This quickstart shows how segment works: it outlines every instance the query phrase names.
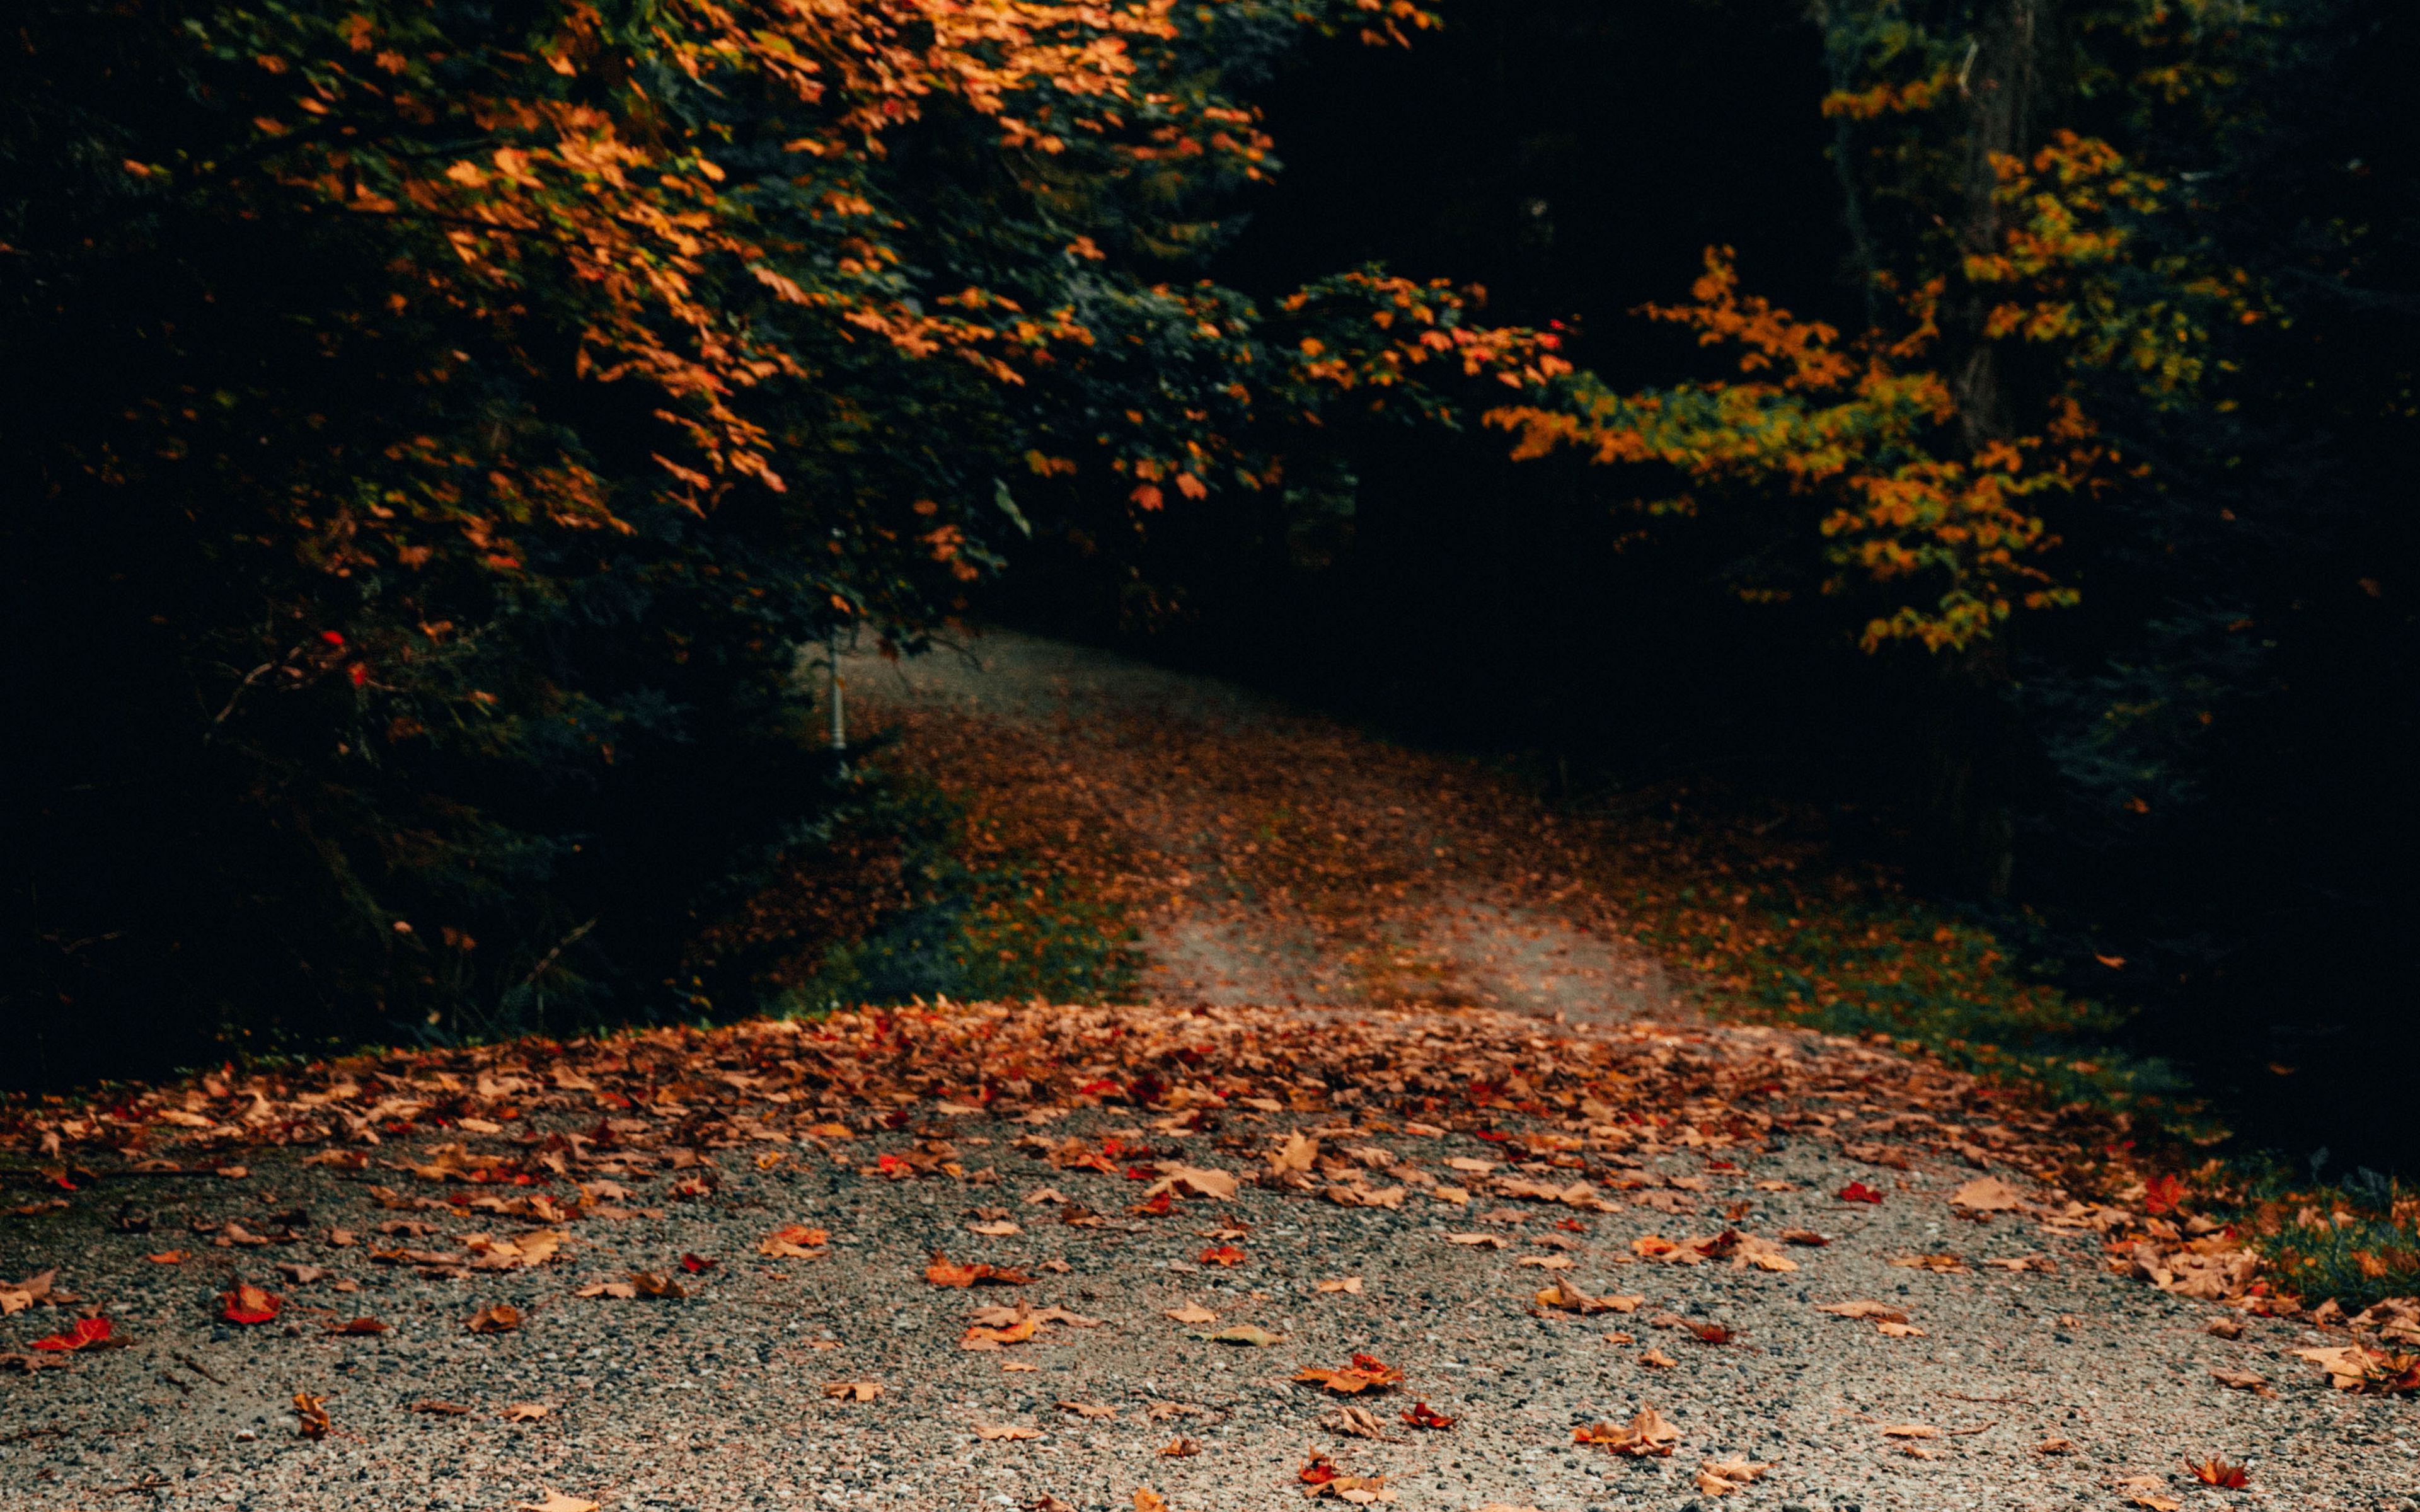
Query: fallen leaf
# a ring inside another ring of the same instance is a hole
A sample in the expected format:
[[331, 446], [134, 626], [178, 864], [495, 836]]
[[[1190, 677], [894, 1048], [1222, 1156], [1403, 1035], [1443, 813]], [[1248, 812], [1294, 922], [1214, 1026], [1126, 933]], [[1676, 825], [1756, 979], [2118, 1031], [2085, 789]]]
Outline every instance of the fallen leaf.
[[925, 1272], [926, 1280], [935, 1286], [957, 1288], [969, 1288], [978, 1284], [1000, 1285], [1031, 1285], [1034, 1277], [1020, 1271], [980, 1262], [968, 1266], [952, 1263], [942, 1252], [935, 1251]]
[[1521, 1257], [1516, 1263], [1516, 1268], [1533, 1268], [1554, 1270], [1571, 1269], [1575, 1263], [1569, 1256], [1561, 1255], [1547, 1256], [1529, 1256]]
[[2164, 1494], [2166, 1483], [2154, 1476], [2140, 1475], [2120, 1478], [2114, 1488], [2129, 1495], [2129, 1504], [2148, 1509], [2151, 1512], [2179, 1512], [2184, 1504], [2180, 1499]]
[[1382, 1420], [1367, 1409], [1347, 1402], [1339, 1406], [1320, 1419], [1325, 1426], [1354, 1436], [1391, 1442]]
[[2264, 1396], [2273, 1396], [2263, 1377], [2254, 1372], [2215, 1367], [2211, 1370], [2211, 1376], [2221, 1383], [2234, 1389], [2253, 1391]]
[[1188, 1458], [1202, 1454], [1202, 1446], [1199, 1441], [1190, 1437], [1181, 1436], [1157, 1449], [1159, 1457], [1175, 1458]]
[[1363, 1277], [1355, 1276], [1339, 1279], [1324, 1280], [1317, 1283], [1316, 1291], [1325, 1294], [1341, 1293], [1357, 1295], [1361, 1294], [1363, 1287]]
[[1056, 1404], [1059, 1409], [1089, 1420], [1113, 1420], [1119, 1415], [1119, 1409], [1113, 1406], [1102, 1404], [1062, 1400]]
[[1435, 1431], [1450, 1430], [1458, 1419], [1436, 1412], [1423, 1401], [1416, 1400], [1413, 1406], [1401, 1413], [1403, 1421], [1414, 1428]]
[[519, 1331], [522, 1319], [518, 1309], [508, 1304], [496, 1304], [483, 1309], [469, 1319], [466, 1325], [469, 1331], [477, 1334], [493, 1334]]
[[147, 1255], [146, 1258], [152, 1263], [169, 1265], [183, 1263], [189, 1257], [187, 1252], [180, 1250], [171, 1250], [160, 1253]]
[[292, 1284], [302, 1286], [313, 1284], [328, 1275], [329, 1272], [324, 1268], [317, 1265], [297, 1263], [279, 1263], [275, 1268]]
[[784, 1258], [817, 1258], [823, 1256], [829, 1243], [829, 1232], [822, 1228], [792, 1224], [775, 1231], [758, 1243], [758, 1253], [770, 1257]]
[[1652, 1407], [1643, 1407], [1628, 1425], [1618, 1428], [1604, 1422], [1574, 1430], [1574, 1442], [1602, 1447], [1616, 1454], [1637, 1458], [1670, 1455], [1681, 1435], [1679, 1429]]
[[576, 1288], [574, 1295], [582, 1298], [604, 1297], [620, 1300], [632, 1300], [639, 1294], [637, 1288], [631, 1282], [619, 1281], [615, 1282], [592, 1282]]
[[1954, 1192], [1949, 1199], [1951, 1207], [1972, 1212], [1991, 1212], [2017, 1211], [2024, 1205], [2024, 1194], [2000, 1177], [1987, 1175], [1964, 1183]]
[[1449, 1233], [1446, 1237], [1450, 1242], [1459, 1245], [1490, 1247], [1500, 1250], [1507, 1247], [1507, 1241], [1498, 1235], [1483, 1233]]
[[1668, 1368], [1677, 1366], [1677, 1361], [1658, 1349], [1650, 1349], [1640, 1358], [1640, 1365], [1659, 1368]]
[[1860, 1181], [1853, 1180], [1835, 1194], [1840, 1201], [1880, 1204], [1884, 1199], [1883, 1194]]
[[225, 1321], [241, 1325], [255, 1325], [272, 1321], [283, 1309], [284, 1300], [256, 1287], [246, 1284], [220, 1296], [221, 1308], [219, 1315]]
[[1222, 1245], [1203, 1251], [1199, 1257], [1199, 1264], [1231, 1267], [1244, 1263], [1247, 1257], [1244, 1252], [1232, 1245]]
[[1132, 1498], [1134, 1512], [1168, 1512], [1168, 1502], [1150, 1488], [1137, 1488]]
[[432, 1399], [414, 1402], [409, 1411], [422, 1414], [457, 1416], [469, 1414], [473, 1410], [467, 1406]]
[[2363, 1393], [2397, 1394], [2420, 1390], [2420, 1356], [2372, 1350], [2357, 1344], [2335, 1347], [2296, 1349], [2294, 1354], [2322, 1367], [2336, 1389]]
[[1913, 1324], [1880, 1319], [1877, 1322], [1877, 1329], [1883, 1335], [1895, 1338], [1926, 1336], [1926, 1331]]
[[2242, 1489], [2248, 1486], [2248, 1473], [2245, 1466], [2212, 1457], [2200, 1463], [2186, 1461], [2184, 1467], [2195, 1479], [2203, 1484], [2225, 1489]]
[[1009, 1237], [1021, 1234], [1023, 1230], [1019, 1225], [1006, 1220], [995, 1220], [970, 1224], [967, 1228], [971, 1233], [985, 1237]]
[[104, 1345], [110, 1341], [113, 1332], [113, 1322], [107, 1318], [78, 1319], [68, 1332], [44, 1337], [32, 1342], [31, 1349], [51, 1352], [75, 1352]]
[[1953, 1254], [1940, 1253], [1896, 1257], [1885, 1262], [1894, 1267], [1924, 1270], [1938, 1274], [1967, 1273], [1968, 1268], [1961, 1257]]
[[1826, 1304], [1818, 1304], [1814, 1310], [1853, 1319], [1873, 1319], [1904, 1324], [1909, 1317], [1902, 1309], [1875, 1301], [1859, 1299]]
[[1216, 1312], [1197, 1304], [1189, 1304], [1179, 1307], [1165, 1310], [1164, 1316], [1182, 1323], [1195, 1325], [1215, 1321], [1218, 1316]]
[[1761, 1477], [1771, 1467], [1770, 1463], [1749, 1461], [1736, 1457], [1728, 1460], [1709, 1462], [1702, 1466], [1697, 1475], [1697, 1487], [1702, 1494], [1719, 1496], [1744, 1489]]
[[325, 1437], [332, 1424], [324, 1406], [325, 1396], [298, 1392], [293, 1395], [293, 1409], [296, 1413], [298, 1433], [304, 1439], [318, 1441]]
[[1041, 1430], [1032, 1427], [1014, 1425], [988, 1425], [978, 1423], [974, 1427], [978, 1438], [987, 1442], [1034, 1440], [1042, 1437]]
[[719, 1263], [716, 1259], [684, 1252], [679, 1258], [679, 1262], [683, 1269], [692, 1274], [699, 1274], [715, 1269]]
[[1942, 1430], [1932, 1426], [1912, 1424], [1884, 1425], [1882, 1431], [1885, 1437], [1928, 1440], [1942, 1437]]
[[1342, 1395], [1356, 1395], [1368, 1389], [1382, 1389], [1404, 1381], [1404, 1371], [1386, 1365], [1367, 1354], [1355, 1353], [1349, 1366], [1339, 1369], [1306, 1367], [1292, 1377], [1294, 1381], [1317, 1384], [1329, 1391]]
[[539, 1503], [520, 1504], [519, 1512], [597, 1512], [599, 1503], [570, 1496], [550, 1488], [542, 1488], [544, 1499]]
[[2035, 1446], [2036, 1453], [2047, 1456], [2062, 1456], [2076, 1453], [2076, 1447], [2072, 1442], [2061, 1437], [2050, 1437], [2043, 1440]]
[[508, 1404], [501, 1412], [502, 1419], [509, 1423], [525, 1423], [540, 1421], [550, 1413], [551, 1408], [542, 1404], [522, 1402]]
[[1282, 1341], [1284, 1336], [1273, 1334], [1255, 1324], [1240, 1324], [1209, 1333], [1195, 1333], [1191, 1336], [1206, 1341], [1227, 1343], [1256, 1347], [1266, 1347]]
[[324, 1332], [330, 1335], [352, 1336], [378, 1335], [389, 1331], [390, 1325], [373, 1318], [358, 1317], [342, 1323], [332, 1323], [325, 1325]]
[[1783, 1229], [1777, 1236], [1781, 1242], [1810, 1247], [1823, 1247], [1831, 1242], [1826, 1236], [1814, 1231], [1797, 1228]]
[[881, 1395], [883, 1388], [879, 1382], [860, 1381], [835, 1381], [823, 1383], [822, 1390], [828, 1398], [861, 1403], [874, 1401]]

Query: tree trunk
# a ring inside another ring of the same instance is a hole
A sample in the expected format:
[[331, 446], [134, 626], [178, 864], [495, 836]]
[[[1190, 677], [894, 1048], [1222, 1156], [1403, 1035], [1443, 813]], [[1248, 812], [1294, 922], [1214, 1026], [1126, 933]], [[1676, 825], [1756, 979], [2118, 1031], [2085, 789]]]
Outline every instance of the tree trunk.
[[[2020, 733], [2008, 702], [2014, 666], [2011, 620], [1981, 645], [1944, 654], [1933, 724], [1931, 823], [1943, 854], [1958, 880], [1996, 899], [2008, 895], [2015, 867], [2013, 804]], [[1989, 255], [2001, 250], [2004, 230], [1995, 159], [2028, 155], [2030, 124], [2040, 85], [2040, 47], [2050, 0], [1979, 0], [1959, 89], [1966, 125], [1958, 248], [1962, 255]], [[1985, 331], [1993, 300], [1986, 286], [1962, 285], [1953, 274], [1955, 295], [1943, 313], [1943, 352], [1962, 443], [1969, 454], [2017, 433], [1996, 352]]]

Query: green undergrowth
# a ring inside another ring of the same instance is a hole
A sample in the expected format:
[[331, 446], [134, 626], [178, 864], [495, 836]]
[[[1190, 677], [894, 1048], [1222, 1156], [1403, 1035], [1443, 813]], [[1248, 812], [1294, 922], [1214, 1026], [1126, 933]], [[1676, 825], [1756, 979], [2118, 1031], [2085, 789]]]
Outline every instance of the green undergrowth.
[[2212, 1213], [2229, 1218], [2263, 1254], [2271, 1285], [2313, 1305], [2331, 1298], [2350, 1313], [2387, 1298], [2420, 1296], [2420, 1191], [2366, 1167], [2330, 1184], [2301, 1177], [2281, 1162], [2245, 1160], [2205, 1174]]
[[1870, 895], [1839, 901], [1764, 889], [1730, 910], [1707, 907], [1685, 887], [1661, 902], [1646, 891], [1633, 899], [1643, 940], [1694, 968], [1708, 986], [1711, 1007], [1736, 1016], [1891, 1042], [1994, 1081], [2031, 1088], [2051, 1101], [2138, 1117], [2152, 1113], [2176, 1133], [2205, 1139], [2216, 1133], [2186, 1097], [2187, 1085], [2165, 1062], [2124, 1050], [2118, 1041], [2130, 1016], [2122, 1008], [2068, 995], [2018, 959], [1994, 932], [1912, 901]]
[[864, 933], [828, 949], [809, 978], [783, 993], [772, 1006], [776, 1011], [814, 1014], [860, 1005], [892, 1006], [931, 1000], [1096, 1002], [1130, 997], [1140, 983], [1143, 960], [1137, 932], [1119, 908], [1080, 881], [1016, 852], [976, 858], [968, 843], [965, 807], [919, 778], [898, 779], [899, 899]]

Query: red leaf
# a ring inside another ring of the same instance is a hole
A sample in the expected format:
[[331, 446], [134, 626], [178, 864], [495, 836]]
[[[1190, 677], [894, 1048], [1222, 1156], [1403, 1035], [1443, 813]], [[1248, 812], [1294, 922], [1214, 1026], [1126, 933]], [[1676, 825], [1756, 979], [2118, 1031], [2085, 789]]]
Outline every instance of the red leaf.
[[31, 1344], [33, 1349], [49, 1351], [75, 1351], [109, 1340], [113, 1327], [111, 1320], [105, 1318], [79, 1319], [70, 1333], [36, 1340]]
[[284, 1299], [251, 1285], [239, 1285], [234, 1290], [221, 1295], [221, 1318], [226, 1321], [246, 1326], [273, 1321], [284, 1306]]
[[1434, 1412], [1424, 1401], [1416, 1401], [1413, 1406], [1401, 1414], [1403, 1421], [1413, 1427], [1427, 1430], [1449, 1430], [1458, 1419]]
[[1853, 1181], [1836, 1193], [1839, 1200], [1853, 1202], [1881, 1203], [1885, 1198], [1881, 1192], [1867, 1186], [1861, 1181]]
[[680, 1257], [680, 1263], [684, 1269], [692, 1273], [702, 1273], [715, 1268], [719, 1262], [715, 1259], [702, 1257], [691, 1253], [684, 1253]]

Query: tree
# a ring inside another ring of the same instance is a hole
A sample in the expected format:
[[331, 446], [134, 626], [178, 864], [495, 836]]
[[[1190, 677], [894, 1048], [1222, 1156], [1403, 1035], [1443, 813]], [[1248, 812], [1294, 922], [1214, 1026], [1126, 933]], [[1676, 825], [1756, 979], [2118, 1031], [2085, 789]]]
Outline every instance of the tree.
[[1276, 167], [1251, 111], [1231, 96], [1305, 30], [1346, 28], [1391, 45], [1430, 20], [1414, 7], [1021, 3], [365, 0], [183, 6], [39, 0], [19, 19], [0, 233], [11, 269], [8, 630], [9, 887], [5, 998], [20, 1035], [61, 1057], [32, 1075], [83, 1072], [69, 1048], [159, 1029], [178, 1056], [226, 1034], [257, 1046], [362, 1033], [459, 1033], [712, 1008], [723, 989], [686, 967], [685, 942], [786, 846], [809, 842], [850, 797], [815, 779], [795, 649], [836, 623], [861, 624], [912, 650], [1031, 530], [1139, 514], [1283, 479], [1288, 435], [1342, 409], [1449, 415], [1467, 382], [1540, 385], [1559, 372], [1550, 337], [1480, 327], [1456, 291], [1359, 270], [1317, 283], [1272, 309], [1184, 276], [1221, 239], [1220, 204]]

